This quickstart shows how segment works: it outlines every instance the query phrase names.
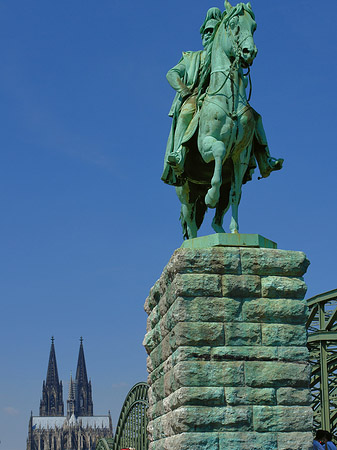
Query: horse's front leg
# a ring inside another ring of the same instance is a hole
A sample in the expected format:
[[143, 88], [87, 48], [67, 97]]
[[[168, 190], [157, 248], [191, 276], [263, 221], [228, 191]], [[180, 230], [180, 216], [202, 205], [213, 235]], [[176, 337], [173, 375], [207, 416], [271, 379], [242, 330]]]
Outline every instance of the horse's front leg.
[[226, 153], [226, 149], [224, 143], [220, 141], [213, 138], [208, 139], [213, 141], [211, 145], [209, 150], [206, 155], [206, 159], [213, 160], [215, 161], [214, 172], [211, 181], [211, 187], [208, 191], [205, 197], [205, 202], [208, 207], [212, 208], [216, 207], [220, 197], [220, 190], [222, 182], [222, 168]]

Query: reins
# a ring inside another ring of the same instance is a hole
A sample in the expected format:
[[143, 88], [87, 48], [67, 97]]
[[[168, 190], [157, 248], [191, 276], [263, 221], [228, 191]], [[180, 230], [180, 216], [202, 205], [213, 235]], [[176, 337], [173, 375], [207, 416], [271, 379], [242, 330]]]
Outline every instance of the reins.
[[[227, 17], [225, 17], [223, 24], [227, 35], [231, 35], [232, 44], [235, 49], [236, 56], [234, 60], [229, 69], [221, 68], [212, 70], [210, 74], [211, 76], [213, 73], [220, 72], [227, 76], [226, 77], [220, 88], [215, 91], [216, 92], [208, 93], [208, 87], [206, 91], [208, 96], [214, 96], [218, 94], [222, 90], [234, 69], [238, 69], [240, 60], [240, 52], [242, 48], [242, 43], [247, 39], [247, 35], [242, 41], [239, 42], [236, 40], [230, 26], [228, 34], [228, 26], [229, 22], [233, 17], [241, 11], [234, 11]], [[249, 84], [250, 88], [249, 91], [249, 95], [247, 101], [248, 102], [250, 101], [252, 93], [252, 85], [250, 73], [250, 67], [248, 67], [248, 72], [244, 76], [248, 76]], [[226, 75], [226, 71], [228, 74]]]

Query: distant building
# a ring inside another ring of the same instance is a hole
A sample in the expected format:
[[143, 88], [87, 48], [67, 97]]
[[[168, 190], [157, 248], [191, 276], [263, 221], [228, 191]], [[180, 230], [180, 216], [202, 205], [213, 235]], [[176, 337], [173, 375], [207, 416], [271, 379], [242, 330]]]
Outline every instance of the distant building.
[[75, 381], [70, 377], [69, 393], [67, 403], [67, 416], [64, 415], [63, 390], [62, 384], [59, 380], [55, 353], [54, 338], [52, 340], [46, 379], [43, 383], [42, 392], [42, 398], [40, 402], [40, 416], [30, 416], [27, 444], [27, 450], [95, 450], [96, 444], [100, 438], [112, 438], [113, 434], [110, 414], [103, 416], [94, 416], [92, 394], [91, 381], [88, 381], [83, 346], [83, 339], [81, 338]]

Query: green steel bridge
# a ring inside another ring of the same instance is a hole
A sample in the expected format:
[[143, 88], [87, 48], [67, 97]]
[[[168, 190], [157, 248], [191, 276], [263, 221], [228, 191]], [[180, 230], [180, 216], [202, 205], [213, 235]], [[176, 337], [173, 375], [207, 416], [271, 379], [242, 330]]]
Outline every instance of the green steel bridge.
[[307, 300], [309, 309], [309, 317], [307, 322], [308, 336], [308, 346], [310, 354], [310, 360], [312, 367], [311, 387], [312, 393], [312, 404], [314, 412], [314, 428], [328, 430], [335, 433], [337, 429], [337, 326], [337, 289], [314, 296]]
[[147, 422], [147, 417], [146, 413], [148, 406], [148, 385], [144, 382], [140, 382], [133, 386], [127, 395], [122, 408], [115, 432], [114, 438], [110, 439], [100, 439], [96, 447], [96, 450], [121, 450], [123, 449], [148, 450]]

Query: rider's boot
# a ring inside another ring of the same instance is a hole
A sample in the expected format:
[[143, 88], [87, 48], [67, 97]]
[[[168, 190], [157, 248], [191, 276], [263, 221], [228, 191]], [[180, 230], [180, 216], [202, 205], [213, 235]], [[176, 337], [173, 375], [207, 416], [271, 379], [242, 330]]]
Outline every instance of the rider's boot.
[[284, 159], [281, 158], [279, 159], [274, 158], [270, 156], [267, 156], [267, 154], [259, 154], [256, 159], [257, 159], [261, 176], [261, 178], [265, 178], [269, 176], [272, 171], [276, 171], [281, 169], [283, 165]]
[[168, 163], [172, 168], [177, 176], [181, 176], [182, 175], [184, 171], [184, 167], [186, 152], [186, 148], [182, 146], [180, 146], [178, 150], [170, 153], [167, 158]]

